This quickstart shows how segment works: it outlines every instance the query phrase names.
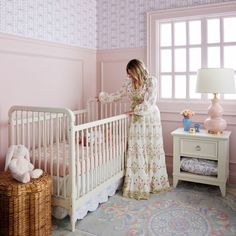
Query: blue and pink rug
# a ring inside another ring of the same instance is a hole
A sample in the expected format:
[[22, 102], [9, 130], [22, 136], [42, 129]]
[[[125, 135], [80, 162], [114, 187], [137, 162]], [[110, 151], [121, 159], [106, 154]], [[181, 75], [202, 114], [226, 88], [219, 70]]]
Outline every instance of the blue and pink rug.
[[73, 233], [67, 230], [69, 222], [68, 218], [61, 220], [53, 220], [53, 227], [54, 230], [52, 235], [67, 236], [77, 235], [84, 236], [152, 236], [156, 235], [165, 236], [224, 236], [236, 236], [236, 197], [228, 193], [225, 198], [221, 197], [218, 187], [183, 182], [169, 192], [165, 192], [158, 194], [152, 194], [150, 200], [143, 200], [139, 201], [122, 197], [119, 193], [110, 198], [108, 202], [101, 204], [95, 212], [90, 213], [82, 220], [77, 222], [76, 229]]

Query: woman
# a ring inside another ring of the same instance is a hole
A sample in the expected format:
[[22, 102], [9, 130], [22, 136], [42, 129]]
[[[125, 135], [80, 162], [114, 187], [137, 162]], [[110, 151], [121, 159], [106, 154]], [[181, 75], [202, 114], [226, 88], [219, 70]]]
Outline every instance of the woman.
[[156, 106], [157, 92], [157, 79], [149, 75], [147, 70], [142, 62], [136, 59], [132, 59], [127, 65], [126, 70], [129, 79], [122, 87], [120, 91], [110, 94], [103, 92], [99, 93], [99, 100], [102, 102], [111, 102], [116, 101], [128, 94], [131, 101], [131, 117], [128, 140], [128, 146], [126, 162], [126, 170], [123, 191], [123, 196], [138, 199], [148, 199], [150, 194], [166, 190], [169, 188], [169, 183], [166, 168], [161, 125], [160, 114], [158, 107]]

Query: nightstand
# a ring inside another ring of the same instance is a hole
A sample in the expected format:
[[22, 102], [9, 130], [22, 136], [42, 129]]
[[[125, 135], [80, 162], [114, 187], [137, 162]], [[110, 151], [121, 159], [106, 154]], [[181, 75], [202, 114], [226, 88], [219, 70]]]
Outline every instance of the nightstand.
[[[183, 128], [179, 128], [174, 131], [170, 134], [173, 136], [173, 185], [175, 188], [179, 180], [194, 182], [219, 186], [221, 191], [222, 195], [225, 196], [226, 190], [226, 183], [228, 178], [229, 172], [229, 140], [231, 132], [229, 131], [224, 131], [224, 133], [219, 135], [208, 134], [207, 130], [201, 130], [199, 132], [192, 134], [183, 130]], [[180, 162], [182, 157], [198, 158], [200, 159], [213, 160], [217, 162], [217, 176], [209, 176], [194, 174], [187, 172], [181, 171], [180, 166]]]

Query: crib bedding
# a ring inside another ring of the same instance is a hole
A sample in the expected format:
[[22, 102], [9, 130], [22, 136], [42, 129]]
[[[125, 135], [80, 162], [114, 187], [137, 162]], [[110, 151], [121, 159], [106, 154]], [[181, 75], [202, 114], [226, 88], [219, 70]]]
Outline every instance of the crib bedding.
[[[30, 157], [32, 162], [36, 168], [42, 168], [47, 172], [53, 175], [62, 177], [69, 174], [69, 144], [67, 143], [61, 142], [57, 144], [55, 142], [52, 146], [48, 146], [39, 148], [35, 148], [34, 150], [30, 150]], [[92, 148], [91, 145], [85, 146], [80, 143], [75, 151], [78, 156], [79, 154], [80, 166], [79, 171], [79, 175], [96, 168], [95, 165], [95, 159], [98, 159], [104, 155], [106, 155], [106, 150], [102, 151], [100, 147], [95, 148], [95, 143]], [[99, 166], [103, 164], [102, 157], [97, 165]], [[113, 145], [116, 150], [118, 147], [117, 145]], [[53, 162], [51, 169], [51, 158]], [[75, 169], [78, 171], [78, 168]], [[76, 166], [77, 168], [77, 163]]]
[[[116, 192], [122, 185], [123, 181], [123, 177], [112, 183], [108, 186], [86, 200], [85, 204], [84, 204], [76, 209], [76, 217], [78, 220], [82, 219], [86, 216], [88, 212], [92, 212], [96, 210], [99, 204], [106, 202], [110, 196], [113, 196]], [[62, 219], [66, 217], [69, 213], [66, 208], [59, 206], [52, 206], [52, 214], [55, 218], [60, 219]], [[53, 182], [55, 184], [57, 180], [54, 177]], [[62, 190], [63, 186], [61, 186]]]
[[[30, 156], [31, 160], [35, 167], [36, 168], [42, 168], [47, 172], [51, 174], [52, 172], [54, 176], [60, 175], [58, 176], [62, 177], [69, 174], [69, 144], [67, 143], [61, 142], [57, 144], [55, 143], [51, 146], [42, 147], [41, 149], [37, 148], [34, 148], [36, 149], [30, 151]], [[79, 148], [75, 150], [78, 156], [79, 154], [80, 163], [79, 174], [84, 173], [90, 170], [90, 169], [94, 169], [95, 153], [95, 147], [91, 148], [90, 146], [84, 146], [81, 144], [79, 144]], [[51, 168], [51, 159], [53, 162], [52, 167], [52, 171]], [[82, 165], [82, 158], [84, 162]], [[77, 167], [75, 171], [78, 171]]]
[[[58, 176], [62, 177], [69, 174], [69, 160], [68, 155], [69, 147], [68, 143], [57, 143], [59, 144], [54, 143], [52, 147], [50, 146], [40, 148], [37, 148], [33, 150], [31, 150], [30, 154], [31, 160], [35, 167], [36, 168], [42, 168], [47, 172], [55, 176], [60, 175]], [[88, 150], [79, 145], [82, 147], [79, 149], [84, 149], [84, 153]], [[53, 162], [52, 167], [52, 171], [51, 168], [51, 159]]]

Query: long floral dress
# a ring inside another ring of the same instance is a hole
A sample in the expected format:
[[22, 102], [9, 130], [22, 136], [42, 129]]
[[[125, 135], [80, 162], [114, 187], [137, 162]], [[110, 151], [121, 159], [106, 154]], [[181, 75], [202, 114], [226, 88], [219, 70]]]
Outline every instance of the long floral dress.
[[134, 88], [131, 80], [127, 81], [118, 92], [110, 94], [103, 92], [99, 93], [99, 100], [102, 102], [111, 102], [119, 100], [119, 99], [128, 94], [131, 102], [131, 108], [134, 114], [131, 118], [130, 122], [128, 138], [128, 147], [126, 159], [126, 170], [123, 191], [123, 196], [138, 199], [148, 199], [150, 194], [151, 193], [155, 193], [169, 189], [169, 183], [166, 168], [165, 159], [165, 155], [163, 147], [163, 142], [162, 131], [159, 108], [156, 106], [157, 92], [157, 79], [154, 77], [148, 77], [143, 86], [138, 89]]

